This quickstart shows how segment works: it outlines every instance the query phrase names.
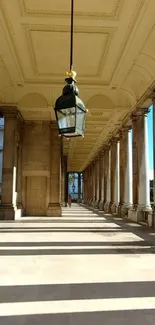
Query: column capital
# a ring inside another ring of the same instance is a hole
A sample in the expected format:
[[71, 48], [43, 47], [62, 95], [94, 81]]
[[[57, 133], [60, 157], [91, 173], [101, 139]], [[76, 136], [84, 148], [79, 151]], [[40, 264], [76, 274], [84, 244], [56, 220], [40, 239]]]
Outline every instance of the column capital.
[[116, 144], [119, 140], [119, 136], [114, 136], [116, 137], [112, 137], [110, 141], [111, 146], [112, 144]]
[[129, 125], [130, 126], [126, 125], [125, 126], [121, 126], [123, 127], [119, 130], [120, 141], [124, 135], [128, 134], [131, 129], [131, 126]]
[[122, 128], [120, 130], [120, 132], [124, 132], [122, 133], [129, 132], [131, 129], [131, 125], [126, 125], [122, 126]]
[[101, 159], [104, 155], [104, 151], [103, 149], [100, 153], [100, 157]]
[[108, 144], [105, 144], [104, 149], [104, 151], [106, 151], [110, 149], [110, 143], [106, 143]]
[[56, 121], [52, 121], [51, 123], [50, 121], [50, 128], [54, 130], [55, 130], [59, 131], [58, 130], [57, 122]]
[[101, 153], [99, 153], [95, 160], [98, 161], [100, 158]]
[[105, 150], [103, 146], [100, 150], [99, 156], [100, 154], [100, 156], [104, 155], [104, 152]]
[[153, 90], [150, 97], [151, 97], [153, 104], [155, 104], [155, 89], [153, 89]]
[[133, 112], [131, 116], [133, 122], [134, 121], [136, 120], [141, 116], [147, 115], [150, 111], [150, 109], [148, 108], [138, 108], [137, 110]]
[[5, 106], [6, 105], [2, 106], [4, 105], [0, 106], [0, 113], [6, 118], [17, 118], [20, 122], [24, 122], [24, 120], [20, 112], [17, 107], [18, 106], [7, 106], [9, 105]]

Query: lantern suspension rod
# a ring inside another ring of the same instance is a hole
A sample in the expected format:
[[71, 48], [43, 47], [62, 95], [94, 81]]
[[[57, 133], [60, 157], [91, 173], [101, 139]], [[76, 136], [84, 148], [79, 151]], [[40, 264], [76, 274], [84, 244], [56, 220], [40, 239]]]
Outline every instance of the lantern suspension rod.
[[74, 17], [74, 0], [71, 0], [71, 20], [70, 35], [70, 71], [74, 70], [73, 69], [73, 33]]

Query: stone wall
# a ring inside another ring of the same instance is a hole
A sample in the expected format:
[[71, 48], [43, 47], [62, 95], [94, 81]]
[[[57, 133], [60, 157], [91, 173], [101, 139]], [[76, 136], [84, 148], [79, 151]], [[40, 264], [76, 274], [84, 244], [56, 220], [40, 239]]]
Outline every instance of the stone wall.
[[[55, 152], [52, 152], [52, 145], [51, 126], [49, 122], [40, 122], [36, 121], [34, 122], [25, 122], [23, 133], [22, 152], [22, 202], [23, 210], [25, 215], [33, 216], [38, 215], [42, 216], [47, 215], [47, 210], [51, 200], [50, 196], [51, 186], [51, 152], [53, 156]], [[57, 160], [56, 164], [59, 165], [61, 161]], [[59, 201], [59, 198], [56, 199]]]

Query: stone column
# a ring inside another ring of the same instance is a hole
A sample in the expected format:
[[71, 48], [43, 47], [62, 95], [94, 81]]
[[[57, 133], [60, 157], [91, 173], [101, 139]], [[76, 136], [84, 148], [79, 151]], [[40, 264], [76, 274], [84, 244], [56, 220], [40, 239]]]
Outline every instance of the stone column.
[[88, 205], [91, 206], [92, 206], [93, 196], [93, 166], [91, 162], [91, 165], [89, 167], [89, 171], [90, 171], [89, 175], [90, 179], [90, 185], [89, 198]]
[[99, 194], [99, 181], [100, 177], [99, 170], [100, 172], [99, 166], [100, 168], [99, 163], [99, 157], [97, 157], [96, 162], [96, 169], [95, 167], [96, 175], [96, 191], [95, 195], [96, 199], [95, 205], [95, 209], [98, 209], [99, 207], [99, 203], [100, 199]]
[[151, 212], [150, 199], [149, 179], [148, 156], [148, 134], [147, 119], [148, 109], [142, 109], [138, 109], [136, 113], [132, 116], [133, 134], [133, 209], [130, 209], [129, 217], [135, 221], [139, 222], [142, 221], [148, 221], [148, 215], [150, 217]]
[[105, 148], [104, 155], [104, 206], [103, 210], [105, 211], [106, 204], [107, 200], [107, 175], [109, 166], [108, 165], [108, 150], [109, 149]]
[[107, 212], [110, 212], [109, 207], [110, 209], [111, 194], [111, 150], [109, 146], [108, 159], [108, 166], [109, 166], [108, 170], [107, 185], [107, 199], [108, 207]]
[[[82, 202], [81, 201], [81, 176], [79, 172], [78, 174], [78, 203]], [[88, 169], [87, 170], [88, 172]]]
[[91, 169], [89, 165], [87, 169], [88, 171], [88, 193], [87, 204], [89, 205], [91, 198]]
[[136, 115], [132, 115], [132, 121], [133, 139], [132, 143], [133, 151], [133, 206], [134, 210], [137, 210], [138, 206], [138, 198], [139, 180], [138, 162], [138, 131], [139, 133], [138, 126], [138, 116]]
[[86, 204], [86, 170], [84, 170], [83, 175], [83, 203]]
[[153, 196], [154, 204], [153, 211], [152, 226], [154, 226], [155, 228], [155, 89], [154, 89], [152, 98], [153, 106], [153, 159], [154, 163], [153, 161], [154, 167], [154, 173], [153, 177], [154, 175], [153, 184]]
[[5, 117], [4, 134], [3, 162], [2, 173], [2, 189], [1, 198], [0, 215], [0, 219], [5, 219], [14, 220], [17, 215], [17, 195], [18, 173], [17, 168], [18, 158], [17, 153], [18, 155], [18, 148], [20, 140], [20, 134], [19, 129], [23, 120], [21, 115], [16, 107], [1, 107], [0, 110]]
[[102, 179], [101, 174], [102, 176], [101, 171], [102, 173], [102, 167], [101, 162], [102, 164], [102, 157], [100, 153], [99, 160], [99, 206], [100, 204], [101, 199], [102, 185]]
[[130, 126], [126, 126], [124, 127], [123, 127], [120, 133], [120, 198], [119, 211], [119, 215], [122, 217], [128, 216], [128, 209], [131, 208], [132, 204], [132, 149], [131, 140], [132, 142], [131, 133], [131, 128]]
[[118, 214], [121, 218], [121, 216], [124, 216], [122, 210], [123, 206], [125, 202], [125, 173], [127, 158], [127, 132], [124, 131], [126, 131], [124, 127], [120, 132], [120, 199], [118, 211]]
[[57, 123], [52, 121], [51, 126], [51, 149], [50, 178], [50, 202], [48, 207], [47, 214], [49, 216], [61, 216], [60, 197], [60, 192], [61, 172], [61, 145], [62, 139], [58, 136], [58, 132]]
[[95, 197], [96, 193], [96, 169], [95, 171], [96, 166], [96, 162], [94, 161], [93, 160], [92, 167], [92, 174], [93, 182], [92, 180], [93, 184], [93, 192], [92, 205], [93, 209], [94, 208], [96, 199]]
[[85, 171], [85, 204], [89, 205], [89, 169], [87, 166], [87, 169]]
[[132, 188], [133, 182], [133, 175], [132, 158], [132, 137], [131, 128], [130, 126], [127, 130], [127, 153], [126, 151], [127, 159], [126, 165], [125, 178], [125, 206], [128, 210], [129, 209], [132, 207], [133, 203], [133, 192]]
[[23, 211], [22, 196], [22, 164], [22, 158], [23, 140], [23, 133], [24, 127], [23, 129], [23, 124], [22, 124], [19, 130], [19, 140], [17, 146], [17, 207], [21, 214], [19, 215], [21, 216]]
[[114, 200], [114, 204], [113, 208], [115, 213], [119, 212], [118, 211], [118, 209], [120, 198], [120, 143], [118, 139], [117, 146], [116, 161], [116, 165], [115, 182], [115, 187]]
[[105, 212], [109, 212], [109, 206], [111, 198], [111, 152], [110, 147], [109, 145], [106, 149], [105, 154], [105, 166], [104, 183], [104, 197], [105, 201], [104, 206], [104, 210]]
[[99, 209], [102, 213], [104, 210], [104, 153], [103, 151], [100, 157], [100, 198]]
[[139, 189], [138, 198], [139, 208], [138, 208], [140, 211], [147, 212], [151, 210], [150, 201], [150, 196], [149, 175], [149, 165], [148, 138], [148, 114], [149, 110], [147, 109], [142, 109], [138, 111], [139, 115], [139, 148], [138, 152], [139, 168]]
[[81, 189], [81, 201], [83, 204], [84, 194], [84, 175], [82, 172], [82, 178], [81, 182], [82, 180]]
[[111, 141], [111, 200], [110, 204], [111, 208], [111, 213], [116, 213], [118, 207], [119, 201], [118, 201], [119, 183], [119, 147], [118, 138], [113, 138]]
[[62, 154], [61, 167], [61, 202], [63, 203], [61, 203], [63, 207], [67, 207], [67, 188], [68, 184], [67, 179], [67, 156], [63, 155]]

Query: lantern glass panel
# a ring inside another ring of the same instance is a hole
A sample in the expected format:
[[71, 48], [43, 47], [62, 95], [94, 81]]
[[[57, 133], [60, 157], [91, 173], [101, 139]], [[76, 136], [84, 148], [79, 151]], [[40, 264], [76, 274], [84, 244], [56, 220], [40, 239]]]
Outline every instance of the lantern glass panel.
[[70, 107], [72, 108], [68, 108], [62, 109], [58, 111], [57, 112], [58, 125], [60, 130], [65, 129], [67, 129], [75, 127], [75, 121], [76, 123], [75, 114], [75, 107]]
[[84, 135], [85, 123], [86, 112], [81, 109], [77, 107], [76, 110], [76, 132], [80, 135]]

